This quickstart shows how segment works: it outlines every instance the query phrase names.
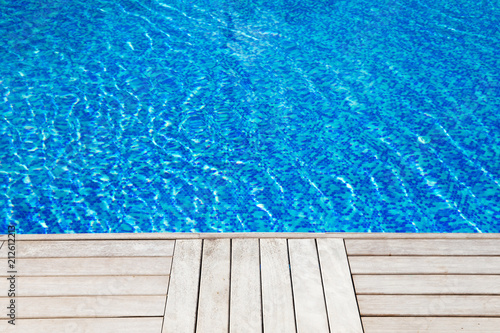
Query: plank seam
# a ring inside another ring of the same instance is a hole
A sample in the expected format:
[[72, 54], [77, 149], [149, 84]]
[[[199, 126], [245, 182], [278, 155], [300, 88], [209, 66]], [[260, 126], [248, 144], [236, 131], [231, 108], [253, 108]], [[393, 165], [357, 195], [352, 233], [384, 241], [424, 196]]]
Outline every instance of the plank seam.
[[[162, 316], [115, 316], [93, 317], [19, 317], [19, 319], [16, 315], [16, 319], [25, 320], [43, 320], [64, 319], [114, 319], [121, 318], [119, 319], [133, 318], [137, 319], [148, 318], [162, 318]], [[0, 320], [7, 320], [8, 318], [3, 319], [3, 318]]]
[[354, 257], [483, 257], [481, 258], [488, 257], [500, 257], [500, 253], [496, 254], [473, 254], [475, 253], [469, 254], [441, 254], [437, 253], [421, 254], [400, 254], [396, 253], [374, 254], [361, 254], [349, 254], [349, 256]]
[[287, 250], [288, 266], [290, 278], [291, 285], [292, 301], [293, 310], [294, 314], [295, 332], [298, 333], [297, 331], [298, 327], [297, 322], [297, 318], [295, 306], [295, 300], [293, 286], [293, 281], [291, 264], [290, 257], [289, 240], [287, 239], [286, 238]]
[[323, 274], [319, 252], [317, 241], [317, 239], [314, 239], [315, 244], [316, 248], [317, 257], [318, 261], [318, 267], [319, 265], [321, 283], [323, 294], [325, 306], [325, 308], [327, 316], [327, 320], [328, 328], [329, 332], [331, 332], [330, 321], [330, 319], [328, 315], [328, 306], [327, 304], [325, 290], [323, 278]]
[[232, 270], [232, 239], [229, 239], [229, 286], [229, 290], [228, 295], [229, 293], [228, 302], [228, 331], [229, 333], [231, 322], [231, 294], [232, 294], [231, 290]]
[[345, 239], [342, 239], [342, 243], [344, 248], [344, 251], [348, 267], [349, 271], [349, 274], [353, 290], [357, 308], [359, 318], [361, 323], [361, 327], [364, 333], [365, 330], [361, 318], [361, 313], [358, 300], [356, 289], [354, 282], [353, 276], [350, 265], [349, 257], [346, 246], [345, 241]]
[[[169, 289], [171, 281], [171, 279], [169, 276], [169, 281], [167, 287], [165, 300], [164, 313], [162, 319], [161, 331], [159, 332], [163, 332], [164, 323], [166, 312], [168, 296]], [[170, 267], [169, 274], [170, 275], [172, 271], [173, 263], [175, 254], [176, 244], [177, 246], [177, 241], [174, 241], [174, 244], [172, 254], [172, 259], [170, 263]]]
[[[408, 293], [379, 293], [381, 292], [375, 293], [367, 293], [361, 292], [363, 293], [359, 293], [356, 295], [378, 296], [433, 296], [486, 296], [500, 296], [500, 293], [493, 294], [479, 293], [412, 293], [414, 294]], [[33, 296], [23, 296], [26, 297], [35, 297]], [[149, 295], [144, 295], [147, 296]]]
[[[68, 275], [31, 275], [17, 274], [16, 277], [28, 278], [51, 277], [86, 277], [84, 276], [92, 277], [96, 277], [117, 276], [170, 276], [170, 274], [133, 274], [127, 273], [125, 274], [111, 274], [95, 275], [97, 274], [90, 275], [86, 274], [78, 275], [72, 275], [74, 274]], [[1, 275], [0, 273], [0, 278], [9, 277], [9, 275]], [[368, 275], [376, 275], [374, 274], [365, 274]]]
[[378, 273], [371, 273], [353, 274], [356, 275], [367, 275], [371, 276], [382, 275], [388, 275], [392, 276], [401, 275], [406, 275], [410, 274], [419, 275], [426, 275], [424, 276], [433, 275], [447, 276], [451, 275], [468, 276], [476, 275], [481, 276], [495, 275], [497, 274], [476, 272], [464, 273], [455, 272], [451, 273], [441, 272], [443, 273], [435, 272], [423, 272], [407, 273], [405, 272], [401, 273], [382, 272]]
[[[174, 256], [170, 255], [146, 256], [122, 256], [118, 255], [114, 256], [108, 256], [110, 255], [106, 256], [77, 256], [73, 257], [69, 256], [49, 257], [31, 257], [17, 256], [17, 259], [31, 259], [29, 260], [37, 259], [41, 260], [48, 259], [91, 259], [89, 258], [95, 259], [99, 259], [120, 258], [124, 258], [128, 259], [137, 258], [171, 258]], [[8, 257], [0, 257], [0, 259], [5, 259]]]
[[198, 286], [197, 295], [196, 310], [195, 314], [194, 331], [192, 332], [196, 332], [197, 328], [198, 314], [199, 309], [200, 293], [201, 284], [202, 276], [203, 253], [203, 252], [205, 240], [201, 240], [201, 252], [200, 256], [199, 273]]
[[260, 332], [264, 332], [264, 319], [263, 302], [262, 275], [262, 261], [261, 246], [261, 242], [260, 244], [261, 239], [258, 239], [259, 262], [259, 266], [260, 286], [260, 292], [261, 312], [261, 327], [262, 331]]
[[[473, 315], [469, 316], [449, 315], [436, 315], [433, 314], [429, 315], [403, 315], [402, 317], [407, 318], [417, 318], [415, 317], [422, 318], [456, 318], [460, 319], [467, 318], [487, 318], [500, 319], [500, 316], [481, 316]], [[363, 315], [362, 318], [370, 317], [371, 318], [385, 318], [400, 317], [402, 316], [400, 315]], [[138, 318], [142, 318], [144, 317], [140, 317]]]
[[[22, 298], [26, 299], [31, 298], [29, 299], [40, 298], [80, 298], [85, 297], [89, 298], [102, 297], [104, 298], [109, 297], [143, 297], [141, 296], [150, 297], [165, 296], [165, 294], [82, 294], [78, 295], [46, 295], [24, 296], [16, 296], [16, 299], [20, 299]], [[0, 296], [0, 300], [6, 300], [11, 298], [4, 296]], [[481, 294], [477, 296], [483, 296], [483, 294]], [[484, 295], [485, 297], [489, 295]]]
[[[130, 277], [138, 276], [143, 277], [148, 276], [152, 277], [154, 276], [161, 277], [166, 276], [170, 276], [170, 274], [151, 274], [147, 275], [127, 274], [122, 275], [118, 274], [104, 274], [100, 275], [42, 275], [44, 276], [37, 275], [33, 276], [29, 275], [28, 276], [18, 275], [15, 276], [28, 278], [49, 277], [61, 278], [64, 277], [82, 277], [86, 276], [99, 277], [117, 277], [132, 276]], [[7, 277], [10, 275], [1, 275], [0, 273], [0, 277]], [[492, 275], [496, 275], [494, 274], [489, 274]], [[362, 274], [365, 275], [367, 274]]]

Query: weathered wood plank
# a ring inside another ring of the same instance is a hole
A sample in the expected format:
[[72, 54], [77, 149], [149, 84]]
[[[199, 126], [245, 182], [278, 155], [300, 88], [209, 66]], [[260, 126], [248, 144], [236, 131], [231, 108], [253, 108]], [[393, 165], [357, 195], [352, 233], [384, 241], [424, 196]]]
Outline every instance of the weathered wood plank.
[[231, 282], [230, 313], [230, 333], [262, 333], [261, 287], [260, 284], [260, 270], [259, 239], [232, 239]]
[[322, 332], [329, 333], [329, 329], [327, 315], [317, 252], [315, 239], [290, 239], [288, 242], [293, 293], [296, 318], [297, 331], [303, 333], [320, 333]]
[[[83, 240], [81, 241], [20, 241], [16, 242], [16, 258], [55, 258], [86, 257], [111, 257], [115, 256], [130, 257], [147, 257], [172, 256], [173, 250], [174, 240], [104, 240], [90, 241]], [[6, 251], [0, 251], [0, 257], [6, 257]]]
[[[16, 313], [16, 317], [21, 320], [24, 318], [71, 318], [118, 317], [162, 316], [165, 305], [165, 296], [87, 296], [65, 297], [56, 296], [58, 297], [16, 297], [16, 307], [20, 310]], [[0, 302], [6, 305], [7, 299], [2, 297]]]
[[90, 276], [103, 275], [168, 275], [170, 272], [171, 257], [117, 257], [113, 258], [54, 258], [32, 259], [21, 259], [16, 261], [16, 268], [19, 276], [79, 276], [86, 275]]
[[331, 332], [363, 332], [353, 287], [348, 263], [343, 241], [339, 239], [317, 239], [318, 252], [320, 261], [325, 295]]
[[457, 296], [403, 295], [359, 295], [357, 297], [361, 315], [364, 316], [500, 316], [500, 296]]
[[495, 294], [500, 295], [500, 275], [353, 275], [353, 278], [357, 294], [480, 294], [491, 295]]
[[448, 257], [439, 257], [399, 256], [348, 256], [352, 274], [500, 274], [500, 257], [456, 257], [452, 256]]
[[[72, 296], [125, 295], [166, 295], [169, 278], [168, 276], [66, 276], [62, 277], [52, 276], [50, 277], [17, 277], [17, 290], [16, 294], [18, 297], [35, 296]], [[8, 290], [9, 281], [5, 278], [0, 278], [0, 290]]]
[[362, 317], [365, 333], [411, 333], [434, 332], [444, 333], [469, 332], [499, 332], [500, 322], [500, 318], [481, 318], [445, 317]]
[[500, 241], [493, 239], [398, 239], [368, 239], [364, 240], [354, 239], [346, 239], [345, 242], [348, 255], [374, 255], [391, 256], [400, 255], [421, 255], [444, 256], [463, 256], [500, 255]]
[[287, 243], [286, 239], [260, 239], [261, 257], [261, 274], [263, 313], [264, 332], [289, 333], [296, 332], [294, 308], [293, 307], [292, 290], [289, 267]]
[[192, 240], [177, 240], [174, 249], [174, 259], [172, 265], [172, 269], [164, 318], [163, 333], [193, 333], [195, 328], [198, 298], [198, 292], [200, 273], [202, 246], [202, 241], [194, 239]]
[[229, 301], [230, 267], [230, 239], [215, 239], [213, 240], [204, 240], [199, 299], [197, 325], [197, 332], [204, 333], [211, 333], [228, 332], [229, 320]]
[[4, 320], [0, 321], [0, 332], [15, 332], [58, 333], [84, 333], [88, 332], [111, 333], [135, 333], [139, 332], [144, 333], [156, 333], [160, 332], [162, 324], [162, 317], [150, 317], [140, 318], [80, 318], [58, 319], [28, 319], [16, 320], [16, 326], [10, 325]]

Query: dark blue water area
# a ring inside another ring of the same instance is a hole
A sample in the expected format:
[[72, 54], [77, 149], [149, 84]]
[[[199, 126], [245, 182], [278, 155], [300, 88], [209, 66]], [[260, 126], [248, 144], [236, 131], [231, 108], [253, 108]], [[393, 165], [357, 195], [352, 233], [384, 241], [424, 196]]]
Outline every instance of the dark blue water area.
[[7, 225], [15, 225], [18, 233], [221, 232], [500, 232], [500, 9], [498, 1], [433, 0], [271, 1], [172, 1], [92, 0], [26, 1], [0, 0], [0, 233], [7, 233]]

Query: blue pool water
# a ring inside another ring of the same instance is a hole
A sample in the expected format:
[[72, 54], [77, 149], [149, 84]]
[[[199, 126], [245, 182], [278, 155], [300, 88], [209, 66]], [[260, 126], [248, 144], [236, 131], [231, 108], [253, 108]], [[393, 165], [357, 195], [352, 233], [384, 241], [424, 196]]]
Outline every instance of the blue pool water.
[[258, 1], [86, 0], [0, 0], [0, 232], [6, 233], [8, 224], [16, 224], [18, 233], [299, 231], [306, 232], [500, 232], [500, 8], [497, 1], [443, 0]]

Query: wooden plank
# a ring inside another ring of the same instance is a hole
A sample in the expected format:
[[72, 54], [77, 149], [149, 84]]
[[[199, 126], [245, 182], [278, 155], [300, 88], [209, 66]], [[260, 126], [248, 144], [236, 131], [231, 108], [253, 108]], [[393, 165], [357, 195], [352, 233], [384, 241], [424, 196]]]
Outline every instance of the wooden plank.
[[352, 274], [500, 274], [500, 257], [456, 257], [452, 256], [448, 257], [440, 257], [398, 256], [348, 256]]
[[329, 328], [321, 278], [316, 244], [314, 239], [290, 239], [288, 242], [293, 293], [296, 318], [297, 331], [303, 333], [309, 332], [314, 333], [329, 332]]
[[338, 239], [317, 239], [318, 252], [321, 266], [321, 270], [331, 332], [363, 332], [353, 287], [348, 263], [343, 241]]
[[139, 332], [144, 333], [156, 333], [160, 332], [162, 324], [162, 317], [148, 317], [142, 318], [139, 317], [135, 318], [81, 318], [59, 319], [28, 319], [16, 320], [16, 326], [9, 325], [6, 320], [0, 321], [0, 333], [7, 332], [15, 332], [60, 333], [66, 332], [77, 333], [93, 332], [106, 333], [135, 333]]
[[264, 332], [283, 333], [289, 333], [296, 332], [294, 308], [293, 307], [292, 291], [286, 239], [260, 239], [261, 257], [261, 276]]
[[348, 255], [380, 255], [384, 256], [393, 255], [406, 255], [459, 256], [463, 255], [470, 256], [479, 256], [484, 255], [488, 256], [495, 255], [500, 255], [500, 241], [493, 239], [432, 239], [376, 239], [370, 240], [346, 239], [345, 242]]
[[470, 317], [466, 318], [460, 317], [363, 317], [362, 319], [364, 328], [366, 333], [410, 333], [433, 332], [445, 333], [468, 332], [499, 332], [500, 322], [500, 318], [488, 318]]
[[[297, 238], [329, 238], [352, 239], [500, 239], [500, 233], [484, 233], [480, 234], [470, 233], [373, 233], [285, 233], [262, 232], [258, 233], [249, 232], [245, 233], [128, 233], [106, 234], [26, 234], [16, 235], [16, 240], [39, 240], [43, 241], [52, 240], [146, 240], [162, 240], [166, 239], [170, 240], [185, 239], [233, 238], [284, 238], [288, 239]], [[5, 235], [3, 239], [7, 239]]]
[[471, 294], [500, 295], [500, 275], [353, 275], [357, 295], [364, 294]]
[[[71, 318], [76, 317], [80, 318], [109, 317], [121, 317], [162, 316], [165, 305], [165, 296], [89, 296], [61, 297], [16, 297], [16, 306], [19, 310], [16, 314], [17, 319], [30, 318]], [[0, 300], [0, 304], [6, 304], [8, 298], [2, 297]]]
[[[73, 276], [55, 277], [17, 277], [17, 290], [16, 295], [20, 297], [33, 296], [76, 296], [119, 295], [166, 295], [169, 278], [168, 276]], [[0, 278], [0, 290], [8, 290], [9, 281], [5, 278]]]
[[213, 240], [204, 240], [203, 245], [203, 252], [201, 273], [197, 325], [197, 332], [204, 333], [213, 333], [228, 332], [229, 316], [230, 252], [230, 239], [215, 239]]
[[259, 239], [232, 239], [231, 264], [231, 286], [230, 309], [230, 333], [262, 333], [261, 287], [260, 284], [260, 270]]
[[357, 297], [361, 315], [364, 316], [484, 316], [500, 316], [500, 296], [462, 296], [398, 295], [359, 295]]
[[[119, 275], [168, 275], [170, 272], [171, 257], [117, 257], [113, 258], [55, 258], [33, 259], [24, 259], [16, 260], [16, 268], [19, 276], [74, 276]], [[0, 274], [6, 274], [5, 271]]]
[[[97, 241], [83, 240], [78, 242], [72, 241], [20, 241], [16, 242], [16, 258], [52, 258], [89, 257], [110, 257], [114, 256], [137, 257], [145, 257], [172, 256], [174, 243], [174, 240], [157, 240], [153, 241], [149, 240], [99, 240]], [[6, 252], [0, 251], [0, 257], [6, 258]]]
[[172, 265], [172, 269], [164, 318], [163, 333], [193, 333], [195, 330], [196, 316], [198, 297], [198, 291], [200, 272], [202, 245], [202, 241], [194, 239], [192, 240], [177, 240], [175, 245], [174, 254], [174, 259]]

